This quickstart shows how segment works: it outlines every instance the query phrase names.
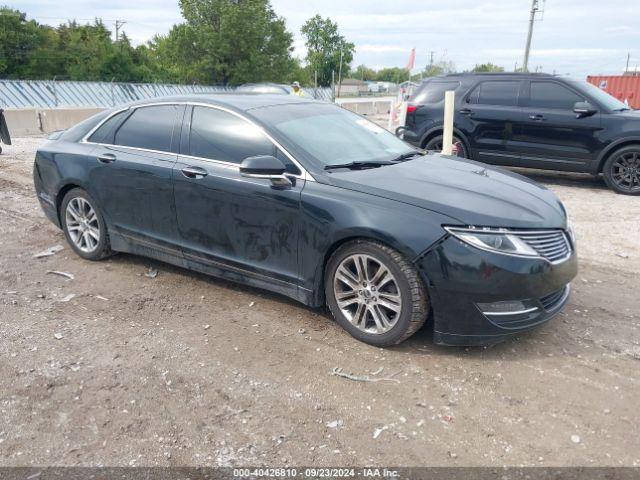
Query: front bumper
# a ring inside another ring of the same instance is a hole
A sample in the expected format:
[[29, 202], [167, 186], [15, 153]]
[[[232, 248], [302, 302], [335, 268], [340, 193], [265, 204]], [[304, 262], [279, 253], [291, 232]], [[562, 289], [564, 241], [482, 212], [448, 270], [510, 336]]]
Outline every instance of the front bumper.
[[[434, 342], [438, 344], [455, 345], [486, 345], [501, 342], [513, 335], [528, 330], [548, 321], [560, 312], [569, 300], [570, 282], [576, 275], [578, 269], [575, 248], [569, 258], [555, 265], [541, 258], [528, 258], [505, 255], [482, 250], [470, 246], [453, 237], [448, 237], [419, 259], [417, 265], [428, 285], [434, 320]], [[507, 301], [522, 302], [527, 308], [501, 312], [489, 312], [477, 304], [487, 304]]]

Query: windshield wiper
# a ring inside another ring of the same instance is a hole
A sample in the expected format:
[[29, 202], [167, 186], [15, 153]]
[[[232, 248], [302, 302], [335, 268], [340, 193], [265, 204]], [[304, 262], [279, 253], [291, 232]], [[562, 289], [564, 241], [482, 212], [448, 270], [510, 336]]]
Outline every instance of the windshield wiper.
[[421, 151], [415, 150], [417, 151], [413, 151], [402, 154], [398, 156], [391, 160], [391, 161], [395, 162], [399, 162], [407, 160], [411, 158], [419, 155], [421, 156], [425, 155], [425, 153]]
[[349, 163], [339, 164], [327, 165], [323, 168], [326, 170], [330, 170], [344, 168], [350, 169], [373, 168], [388, 165], [394, 164], [394, 161], [354, 161]]
[[623, 108], [614, 109], [613, 111], [615, 112], [619, 112], [631, 110], [629, 107], [621, 107]]

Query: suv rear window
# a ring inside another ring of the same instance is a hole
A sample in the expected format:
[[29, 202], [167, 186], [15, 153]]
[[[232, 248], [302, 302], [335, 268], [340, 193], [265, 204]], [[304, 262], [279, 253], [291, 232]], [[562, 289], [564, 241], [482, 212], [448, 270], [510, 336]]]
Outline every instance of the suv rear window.
[[520, 83], [519, 81], [484, 81], [477, 86], [470, 98], [472, 103], [489, 105], [512, 106], [516, 106], [518, 98]]
[[444, 100], [445, 92], [451, 90], [455, 90], [460, 86], [460, 82], [455, 81], [439, 82], [434, 82], [432, 81], [427, 83], [419, 90], [411, 101], [412, 103], [421, 104], [431, 104], [440, 102]]

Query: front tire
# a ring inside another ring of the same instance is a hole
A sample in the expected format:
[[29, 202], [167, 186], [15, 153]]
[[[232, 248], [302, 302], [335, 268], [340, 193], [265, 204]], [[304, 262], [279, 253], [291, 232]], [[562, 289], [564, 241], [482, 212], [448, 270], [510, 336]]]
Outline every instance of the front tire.
[[629, 195], [640, 195], [640, 145], [627, 146], [616, 151], [608, 158], [603, 167], [603, 176], [606, 183], [609, 187], [618, 193]]
[[416, 269], [397, 251], [379, 242], [360, 240], [347, 243], [336, 250], [327, 263], [325, 274], [325, 293], [328, 306], [336, 321], [356, 339], [372, 345], [382, 347], [398, 344], [407, 339], [424, 325], [428, 312], [428, 301], [426, 289]]
[[61, 204], [59, 215], [62, 227], [67, 241], [76, 254], [87, 260], [102, 260], [112, 254], [106, 226], [100, 210], [96, 202], [84, 189], [74, 188], [65, 195]]

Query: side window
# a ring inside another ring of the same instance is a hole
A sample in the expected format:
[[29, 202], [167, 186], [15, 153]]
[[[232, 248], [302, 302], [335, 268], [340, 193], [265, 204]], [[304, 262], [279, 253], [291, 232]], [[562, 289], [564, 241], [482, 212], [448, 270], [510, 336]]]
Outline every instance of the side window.
[[277, 153], [274, 145], [259, 128], [230, 113], [213, 108], [195, 106], [192, 115], [189, 151], [189, 155], [239, 164], [247, 157], [261, 155], [273, 155]]
[[100, 126], [88, 139], [89, 142], [109, 144], [113, 143], [113, 133], [114, 127], [130, 112], [127, 110], [116, 114], [111, 117]]
[[119, 145], [153, 150], [165, 152], [170, 152], [173, 131], [175, 124], [176, 114], [178, 110], [178, 105], [159, 105], [153, 106], [136, 108], [126, 121], [118, 128], [115, 134], [114, 144]]
[[576, 102], [584, 101], [584, 99], [569, 89], [555, 82], [546, 82], [532, 81], [530, 89], [530, 106], [540, 108], [559, 109], [572, 110]]
[[472, 94], [473, 103], [489, 105], [508, 106], [516, 106], [517, 102], [520, 85], [520, 81], [484, 81], [476, 88]]
[[445, 92], [449, 90], [455, 90], [460, 86], [460, 82], [436, 82], [432, 81], [425, 84], [415, 95], [410, 101], [413, 103], [422, 104], [429, 104], [438, 103], [444, 100]]

